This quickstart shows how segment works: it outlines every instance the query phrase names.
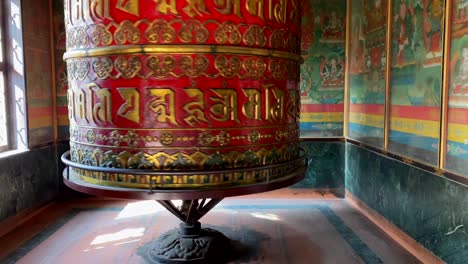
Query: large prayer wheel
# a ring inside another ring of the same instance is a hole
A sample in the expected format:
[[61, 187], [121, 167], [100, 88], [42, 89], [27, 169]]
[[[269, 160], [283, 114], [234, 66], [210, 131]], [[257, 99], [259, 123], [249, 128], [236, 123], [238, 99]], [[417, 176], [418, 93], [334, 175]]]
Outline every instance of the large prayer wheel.
[[[307, 162], [304, 155], [299, 153], [299, 65], [301, 58], [299, 52], [299, 0], [65, 0], [65, 13], [67, 36], [67, 51], [64, 57], [67, 63], [69, 83], [70, 150], [61, 157], [67, 167], [64, 172], [64, 181], [67, 186], [82, 192], [103, 196], [138, 199], [154, 199], [182, 221], [179, 229], [172, 230], [139, 248], [138, 252], [147, 263], [222, 263], [232, 258], [233, 248], [228, 238], [216, 230], [201, 228], [200, 219], [225, 197], [267, 191], [287, 186], [303, 179]], [[171, 200], [183, 200], [178, 207]]]
[[[246, 185], [275, 180], [304, 165], [299, 156], [299, 110], [300, 18], [299, 1], [294, 0], [65, 0], [65, 13], [67, 37], [67, 51], [64, 56], [68, 69], [69, 87], [68, 96], [69, 104], [71, 161], [88, 167], [72, 167], [70, 173], [84, 182], [95, 185], [131, 188], [187, 189]], [[92, 167], [163, 171], [169, 174], [149, 175], [93, 170]], [[168, 172], [195, 171], [199, 173], [173, 175]], [[267, 166], [280, 163], [273, 172]], [[225, 169], [234, 169], [232, 173], [226, 173]]]

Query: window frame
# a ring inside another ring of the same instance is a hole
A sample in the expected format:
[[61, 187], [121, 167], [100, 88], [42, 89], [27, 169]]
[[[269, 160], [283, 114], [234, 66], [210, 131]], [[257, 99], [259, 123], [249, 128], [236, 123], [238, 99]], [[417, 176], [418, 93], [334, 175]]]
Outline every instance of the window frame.
[[0, 4], [0, 46], [2, 57], [0, 63], [0, 74], [3, 75], [3, 86], [5, 91], [3, 97], [5, 110], [6, 124], [6, 134], [7, 136], [5, 145], [0, 145], [0, 153], [12, 149], [11, 123], [9, 116], [11, 105], [11, 100], [9, 90], [10, 90], [9, 79], [9, 62], [7, 54], [8, 30], [8, 20], [6, 15], [7, 13], [7, 1], [2, 1]]
[[2, 64], [3, 70], [4, 87], [7, 139], [7, 144], [0, 146], [0, 159], [6, 156], [13, 155], [19, 152], [29, 150], [27, 134], [28, 130], [27, 121], [27, 106], [26, 97], [24, 52], [22, 18], [21, 16], [22, 0], [0, 0], [0, 25], [2, 37], [2, 42], [0, 48], [2, 48], [3, 60]]

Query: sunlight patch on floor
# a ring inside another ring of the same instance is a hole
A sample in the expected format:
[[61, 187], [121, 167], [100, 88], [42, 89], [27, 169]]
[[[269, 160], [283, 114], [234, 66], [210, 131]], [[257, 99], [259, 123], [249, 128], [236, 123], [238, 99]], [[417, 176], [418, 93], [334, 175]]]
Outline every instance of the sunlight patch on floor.
[[281, 221], [281, 219], [278, 215], [274, 214], [268, 214], [256, 212], [252, 213], [251, 212], [251, 216], [258, 218], [265, 219], [273, 221]]
[[161, 211], [165, 211], [165, 210], [160, 204], [153, 200], [145, 200], [147, 201], [142, 201], [130, 203], [121, 211], [115, 219], [117, 220], [122, 219], [141, 216], [146, 215], [154, 214]]
[[142, 237], [144, 234], [145, 228], [141, 227], [142, 228], [132, 228], [124, 229], [118, 232], [114, 233], [106, 234], [97, 236], [89, 245], [93, 245], [106, 244], [104, 243], [119, 241], [131, 238], [135, 238]]

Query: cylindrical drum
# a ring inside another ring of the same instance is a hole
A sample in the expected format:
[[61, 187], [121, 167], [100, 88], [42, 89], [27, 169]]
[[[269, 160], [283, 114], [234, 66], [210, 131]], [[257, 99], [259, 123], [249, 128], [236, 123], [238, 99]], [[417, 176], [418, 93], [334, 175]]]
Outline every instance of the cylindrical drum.
[[[210, 187], [246, 185], [273, 180], [283, 174], [264, 171], [271, 164], [284, 164], [286, 170], [294, 168], [299, 155], [299, 139], [298, 126], [300, 107], [298, 86], [300, 57], [300, 13], [299, 0], [65, 0], [67, 51], [64, 56], [67, 63], [69, 84], [68, 97], [69, 107], [71, 160], [78, 164], [89, 165], [85, 168], [72, 168], [70, 173], [91, 184], [133, 188], [175, 188], [188, 189]], [[162, 171], [168, 174], [152, 175], [95, 171], [91, 167]], [[195, 171], [200, 172], [172, 175], [176, 171]], [[231, 173], [226, 173], [226, 169], [238, 169]], [[246, 168], [245, 173], [237, 168]]]

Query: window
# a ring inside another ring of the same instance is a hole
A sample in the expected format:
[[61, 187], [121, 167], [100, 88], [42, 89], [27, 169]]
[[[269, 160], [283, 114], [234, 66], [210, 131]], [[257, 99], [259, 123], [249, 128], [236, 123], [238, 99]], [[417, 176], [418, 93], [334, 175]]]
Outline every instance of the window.
[[21, 0], [0, 0], [0, 153], [0, 158], [6, 155], [14, 154], [16, 151], [6, 152], [8, 150], [17, 150], [22, 151], [28, 149], [25, 90], [24, 59], [21, 16]]
[[6, 77], [7, 65], [5, 56], [6, 52], [5, 41], [5, 26], [6, 22], [4, 18], [5, 16], [4, 10], [4, 6], [0, 5], [0, 17], [2, 18], [0, 22], [0, 151], [8, 150], [9, 146], [9, 141], [7, 115], [7, 100]]

